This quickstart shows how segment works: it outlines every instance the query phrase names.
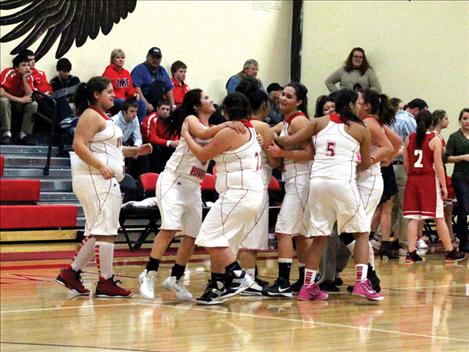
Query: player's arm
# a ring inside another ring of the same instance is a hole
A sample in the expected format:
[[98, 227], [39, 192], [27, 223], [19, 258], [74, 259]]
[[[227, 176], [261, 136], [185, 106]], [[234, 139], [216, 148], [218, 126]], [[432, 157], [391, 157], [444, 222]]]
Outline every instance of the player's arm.
[[448, 195], [446, 184], [446, 177], [443, 164], [442, 157], [442, 144], [440, 138], [435, 137], [430, 141], [429, 146], [433, 151], [435, 170], [436, 175], [441, 186], [443, 199], [446, 199]]
[[208, 128], [204, 128], [200, 123], [197, 117], [193, 115], [189, 115], [184, 121], [187, 122], [190, 134], [196, 138], [200, 139], [205, 140], [212, 138], [221, 130], [226, 127], [229, 127], [234, 129], [240, 133], [246, 133], [246, 129], [242, 123], [238, 121], [227, 121], [220, 124], [212, 126]]
[[370, 133], [367, 127], [360, 125], [357, 124], [360, 129], [360, 150], [361, 160], [357, 168], [358, 171], [362, 171], [367, 169], [370, 167], [371, 163], [370, 154], [371, 142], [371, 138]]
[[393, 149], [393, 151], [390, 159], [392, 159], [396, 157], [399, 153], [402, 141], [402, 138], [396, 133], [388, 126], [384, 125], [384, 132], [386, 136], [392, 145]]
[[293, 120], [291, 126], [291, 134], [284, 136], [279, 137], [275, 139], [276, 143], [284, 147], [290, 147], [304, 143], [310, 141], [312, 137], [315, 133], [315, 129], [316, 121], [309, 121], [305, 118], [306, 119], [301, 119], [301, 123], [295, 123], [298, 119]]
[[393, 147], [391, 143], [385, 134], [379, 123], [374, 119], [367, 119], [366, 124], [370, 132], [371, 140], [373, 144], [377, 146], [376, 150], [375, 150], [371, 156], [372, 160], [372, 164], [379, 163], [388, 159], [391, 157], [393, 151]]
[[260, 122], [262, 123], [258, 123], [254, 124], [254, 127], [257, 133], [261, 135], [263, 140], [262, 148], [266, 154], [269, 165], [273, 168], [275, 168], [279, 166], [281, 162], [281, 160], [277, 158], [272, 157], [267, 151], [268, 147], [273, 145], [274, 141], [274, 133], [273, 133], [271, 128], [265, 123]]

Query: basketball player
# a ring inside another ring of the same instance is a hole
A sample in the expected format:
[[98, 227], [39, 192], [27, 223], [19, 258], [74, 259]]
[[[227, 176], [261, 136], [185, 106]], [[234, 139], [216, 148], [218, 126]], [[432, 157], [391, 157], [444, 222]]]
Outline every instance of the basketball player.
[[195, 301], [199, 304], [208, 305], [218, 304], [250, 287], [253, 283], [253, 279], [241, 267], [235, 258], [235, 254], [255, 221], [259, 218], [264, 199], [264, 186], [260, 172], [261, 164], [261, 149], [257, 140], [256, 133], [251, 123], [247, 120], [250, 115], [249, 101], [243, 94], [235, 92], [226, 96], [223, 102], [224, 116], [231, 120], [243, 121], [249, 133], [239, 134], [231, 129], [224, 129], [218, 132], [209, 144], [203, 146], [199, 145], [189, 133], [188, 123], [183, 125], [182, 135], [195, 156], [200, 160], [207, 161], [213, 158], [217, 166], [217, 174], [216, 187], [219, 197], [205, 218], [196, 241], [196, 245], [205, 247], [210, 256], [211, 266], [211, 279], [203, 295]]
[[[304, 279], [304, 265], [307, 252], [311, 242], [307, 235], [308, 214], [307, 207], [308, 201], [310, 172], [313, 155], [311, 138], [293, 146], [288, 150], [284, 150], [275, 145], [268, 148], [270, 155], [276, 158], [283, 158], [284, 168], [282, 176], [285, 181], [285, 194], [277, 220], [275, 231], [278, 243], [278, 277], [274, 284], [264, 294], [268, 296], [292, 297], [293, 294], [297, 294], [301, 287]], [[310, 124], [307, 114], [307, 88], [300, 83], [292, 82], [286, 85], [279, 100], [279, 107], [283, 114], [283, 121], [274, 127], [274, 131], [282, 136], [293, 134], [305, 128]], [[289, 280], [293, 254], [293, 246], [292, 239], [294, 235], [298, 258], [299, 274], [299, 280], [291, 286]]]
[[408, 176], [404, 197], [404, 217], [409, 219], [408, 228], [408, 253], [406, 257], [406, 263], [412, 263], [422, 261], [421, 257], [416, 252], [416, 246], [418, 226], [423, 219], [434, 218], [438, 235], [443, 244], [446, 251], [445, 260], [452, 262], [464, 259], [465, 255], [453, 247], [447, 226], [444, 218], [443, 205], [443, 199], [446, 199], [448, 194], [446, 184], [446, 179], [442, 159], [442, 142], [433, 132], [428, 132], [432, 124], [432, 114], [427, 110], [422, 110], [416, 115], [417, 130], [407, 138], [404, 148], [404, 167]]
[[[157, 204], [161, 214], [161, 228], [154, 240], [151, 253], [145, 270], [138, 277], [140, 284], [140, 293], [143, 297], [151, 299], [155, 297], [154, 291], [156, 279], [160, 261], [177, 232], [184, 236], [177, 250], [176, 259], [170, 275], [163, 283], [164, 288], [175, 293], [178, 298], [184, 300], [189, 300], [193, 298], [191, 294], [183, 284], [181, 279], [184, 274], [187, 263], [193, 253], [195, 240], [202, 222], [202, 205], [200, 184], [206, 173], [208, 162], [201, 162], [192, 154], [184, 139], [180, 139], [177, 147], [166, 164], [165, 168], [158, 178], [155, 194]], [[228, 122], [212, 127], [208, 126], [208, 120], [215, 110], [212, 100], [201, 89], [193, 89], [186, 94], [181, 105], [169, 118], [168, 134], [180, 135], [183, 122], [187, 123], [190, 133], [192, 133], [199, 143], [211, 138], [220, 130], [227, 126], [237, 126], [240, 131], [244, 132], [245, 128], [241, 123], [235, 124]]]
[[84, 287], [81, 278], [81, 271], [96, 254], [96, 264], [98, 269], [99, 281], [96, 287], [96, 297], [130, 297], [134, 294], [129, 290], [119, 287], [114, 279], [113, 266], [114, 241], [118, 231], [119, 223], [118, 219], [122, 202], [119, 182], [124, 178], [124, 163], [123, 156], [137, 156], [149, 154], [152, 150], [151, 144], [145, 144], [138, 147], [122, 147], [122, 140], [123, 133], [104, 112], [113, 106], [114, 96], [112, 84], [106, 77], [93, 77], [86, 83], [79, 84], [75, 98], [77, 111], [80, 116], [75, 132], [73, 146], [75, 153], [71, 155], [73, 190], [83, 208], [86, 220], [85, 231], [85, 238], [76, 254], [72, 264], [61, 270], [56, 280], [60, 284], [80, 295], [89, 295], [89, 290]]
[[331, 233], [336, 220], [339, 233], [345, 232], [352, 233], [356, 240], [354, 251], [354, 256], [356, 264], [357, 280], [353, 288], [353, 294], [374, 301], [382, 300], [383, 296], [373, 290], [367, 277], [368, 265], [368, 235], [369, 223], [361, 200], [356, 181], [356, 172], [359, 152], [361, 156], [361, 160], [358, 166], [358, 170], [366, 170], [370, 164], [370, 133], [364, 124], [357, 116], [360, 107], [357, 103], [358, 93], [347, 89], [340, 92], [336, 98], [336, 114], [328, 115], [315, 119], [302, 130], [291, 136], [279, 137], [277, 141], [279, 145], [290, 146], [309, 140], [315, 135], [315, 156], [312, 167], [309, 198], [310, 216], [310, 233], [314, 239], [307, 255], [304, 284], [298, 296], [298, 300], [325, 300], [328, 296], [327, 292], [321, 291], [317, 283], [317, 274], [321, 257], [327, 238]]

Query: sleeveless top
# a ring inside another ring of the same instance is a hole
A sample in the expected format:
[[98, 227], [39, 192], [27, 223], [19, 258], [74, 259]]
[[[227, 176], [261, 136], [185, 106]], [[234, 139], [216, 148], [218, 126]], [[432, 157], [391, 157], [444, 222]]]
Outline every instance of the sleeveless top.
[[[272, 175], [272, 168], [268, 162], [268, 160], [267, 156], [265, 152], [261, 146], [261, 172], [262, 178], [265, 188], [266, 189], [267, 189], [271, 181]], [[248, 121], [259, 121], [252, 118]]]
[[[311, 160], [301, 161], [297, 161], [289, 159], [284, 159], [284, 170], [281, 177], [285, 180], [301, 175], [309, 175], [311, 170]], [[305, 116], [303, 112], [296, 112], [287, 119], [282, 121], [282, 129], [280, 133], [280, 136], [288, 135], [288, 129], [292, 120], [299, 116]], [[297, 147], [292, 149], [302, 149]]]
[[349, 134], [345, 131], [345, 125], [337, 114], [333, 114], [329, 116], [330, 120], [325, 128], [320, 131], [316, 136], [314, 145], [315, 149], [315, 157], [312, 164], [311, 177], [317, 177], [344, 181], [349, 182], [355, 181], [356, 177], [356, 169], [358, 157], [360, 150], [360, 144]]
[[[122, 142], [123, 132], [110, 118], [100, 111], [92, 107], [91, 108], [105, 119], [106, 125], [105, 129], [95, 134], [90, 141], [88, 146], [94, 157], [112, 169], [115, 174], [115, 178], [119, 181], [123, 179], [125, 174], [124, 169], [125, 167], [122, 149]], [[87, 175], [91, 174], [96, 175], [100, 175], [99, 171], [79, 158], [75, 153], [70, 152], [72, 175]]]
[[[169, 171], [178, 176], [186, 179], [190, 181], [199, 183], [205, 176], [209, 164], [209, 160], [203, 163], [198, 159], [194, 155], [190, 149], [186, 141], [181, 137], [175, 150], [166, 164], [164, 171]], [[203, 140], [196, 138], [194, 138], [197, 143], [201, 145], [207, 144], [210, 140]], [[205, 129], [209, 128], [199, 121], [200, 125]]]
[[417, 133], [413, 132], [409, 137], [409, 141], [406, 152], [408, 157], [409, 165], [408, 175], [411, 176], [417, 175], [418, 176], [426, 175], [431, 176], [435, 176], [434, 161], [433, 151], [429, 148], [429, 143], [436, 135], [432, 132], [427, 132], [423, 142], [421, 148], [417, 149], [416, 142]]
[[217, 165], [216, 191], [220, 194], [230, 189], [249, 190], [260, 192], [264, 191], [264, 183], [261, 174], [261, 148], [257, 141], [255, 130], [249, 122], [247, 122], [250, 135], [249, 141], [236, 149], [227, 151], [217, 155], [214, 159]]

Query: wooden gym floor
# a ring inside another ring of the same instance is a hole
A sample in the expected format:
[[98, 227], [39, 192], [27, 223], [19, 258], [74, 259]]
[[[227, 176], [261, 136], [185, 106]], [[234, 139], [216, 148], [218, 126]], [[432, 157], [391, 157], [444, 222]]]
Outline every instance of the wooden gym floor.
[[[219, 306], [208, 307], [177, 301], [172, 294], [161, 290], [160, 285], [167, 275], [173, 259], [172, 254], [166, 257], [159, 276], [157, 298], [153, 301], [144, 299], [137, 295], [130, 299], [97, 299], [93, 297], [77, 297], [54, 282], [59, 269], [72, 258], [74, 245], [66, 244], [49, 250], [64, 254], [55, 256], [59, 259], [28, 260], [27, 252], [36, 250], [40, 247], [20, 245], [2, 245], [0, 266], [1, 320], [1, 351], [214, 351], [464, 351], [469, 351], [469, 279], [467, 259], [457, 264], [444, 264], [442, 254], [427, 254], [425, 262], [408, 266], [402, 261], [377, 261], [377, 269], [381, 279], [385, 300], [377, 304], [354, 300], [343, 285], [339, 294], [331, 294], [326, 302], [301, 302], [294, 300], [247, 298], [236, 297]], [[115, 269], [124, 285], [138, 292], [137, 276], [141, 271], [150, 249], [146, 244], [144, 249], [130, 256], [120, 254], [115, 260]], [[186, 282], [194, 296], [201, 295], [209, 275], [209, 263], [205, 254], [199, 252], [190, 264]], [[272, 282], [277, 272], [275, 253], [263, 253], [259, 265], [261, 277]], [[89, 265], [84, 274], [85, 286], [95, 289], [96, 275], [95, 265]], [[353, 282], [354, 270], [351, 262], [342, 276], [345, 284]], [[120, 245], [119, 253], [127, 253], [125, 246]], [[292, 279], [297, 276], [296, 265], [292, 270]]]

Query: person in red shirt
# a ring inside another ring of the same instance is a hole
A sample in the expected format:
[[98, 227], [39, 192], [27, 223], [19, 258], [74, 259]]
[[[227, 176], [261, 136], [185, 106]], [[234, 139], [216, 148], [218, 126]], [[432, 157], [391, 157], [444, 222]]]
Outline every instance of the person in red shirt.
[[164, 100], [158, 104], [157, 111], [148, 115], [142, 123], [141, 126], [141, 132], [144, 142], [151, 143], [153, 147], [153, 152], [150, 156], [150, 170], [159, 173], [163, 171], [165, 166], [171, 155], [174, 151], [178, 144], [178, 137], [167, 133], [167, 118], [169, 117], [171, 109], [171, 105], [168, 101]]
[[34, 145], [35, 143], [32, 135], [34, 124], [33, 114], [37, 111], [38, 104], [33, 101], [31, 96], [35, 88], [32, 73], [27, 55], [19, 54], [13, 60], [13, 67], [7, 68], [2, 71], [0, 75], [0, 126], [3, 130], [2, 144], [12, 144], [11, 128], [12, 116], [12, 109], [24, 114], [23, 116], [20, 134], [21, 144]]
[[124, 69], [125, 57], [125, 52], [121, 49], [115, 49], [111, 52], [110, 61], [110, 65], [108, 65], [101, 76], [106, 77], [111, 80], [115, 95], [114, 106], [111, 113], [114, 115], [121, 111], [124, 101], [129, 98], [135, 97], [138, 102], [138, 110], [137, 115], [140, 122], [142, 122], [146, 115], [146, 106], [143, 100], [140, 99], [133, 85], [132, 78], [128, 70]]
[[38, 70], [35, 66], [36, 61], [35, 60], [35, 53], [28, 49], [26, 49], [21, 52], [28, 57], [30, 67], [32, 72], [32, 76], [34, 80], [34, 85], [37, 90], [47, 95], [50, 95], [52, 91], [52, 88], [47, 79], [45, 72], [41, 70]]
[[171, 69], [173, 86], [173, 95], [176, 107], [181, 105], [186, 94], [190, 89], [185, 82], [187, 68], [186, 64], [181, 61], [177, 60], [171, 65]]

